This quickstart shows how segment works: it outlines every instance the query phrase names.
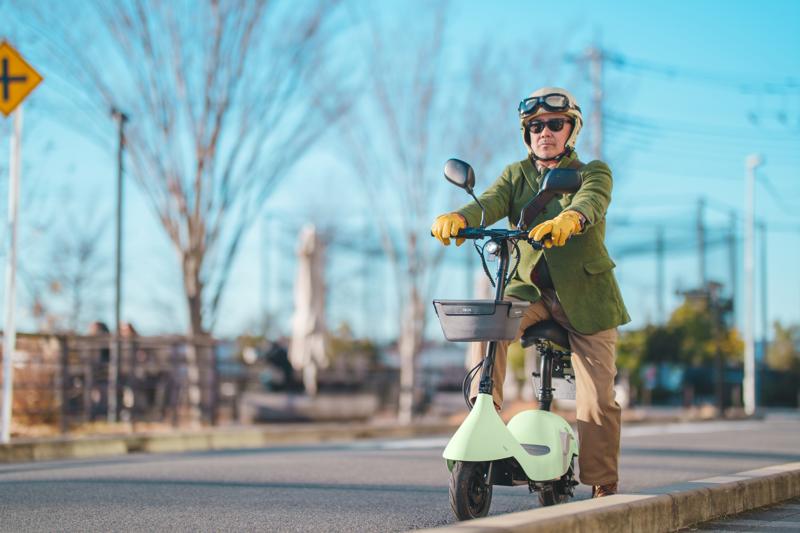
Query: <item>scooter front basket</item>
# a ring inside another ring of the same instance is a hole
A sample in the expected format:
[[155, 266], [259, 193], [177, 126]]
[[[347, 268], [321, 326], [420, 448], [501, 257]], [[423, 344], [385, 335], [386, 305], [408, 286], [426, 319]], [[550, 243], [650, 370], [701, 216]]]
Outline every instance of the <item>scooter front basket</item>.
[[529, 306], [529, 302], [523, 302], [500, 300], [433, 300], [434, 306], [444, 334], [447, 340], [459, 342], [511, 340], [515, 338], [524, 312]]

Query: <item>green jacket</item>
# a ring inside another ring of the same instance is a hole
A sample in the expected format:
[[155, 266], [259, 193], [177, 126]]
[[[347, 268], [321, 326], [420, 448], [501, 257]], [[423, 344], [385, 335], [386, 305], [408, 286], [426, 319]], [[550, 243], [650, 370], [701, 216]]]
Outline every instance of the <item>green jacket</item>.
[[[612, 270], [615, 266], [604, 244], [606, 212], [611, 198], [612, 178], [610, 169], [603, 161], [595, 160], [579, 169], [583, 180], [580, 189], [575, 194], [560, 195], [553, 199], [532, 223], [529, 229], [542, 222], [553, 218], [566, 208], [578, 211], [586, 218], [586, 224], [580, 233], [571, 237], [564, 246], [537, 251], [526, 243], [520, 245], [521, 257], [517, 273], [507, 286], [505, 294], [533, 302], [541, 298], [540, 290], [531, 282], [530, 274], [543, 252], [558, 298], [572, 326], [581, 333], [589, 334], [619, 326], [631, 321]], [[479, 197], [486, 210], [486, 225], [490, 225], [507, 216], [511, 227], [515, 227], [522, 209], [538, 191], [543, 177], [530, 158], [507, 166], [497, 180]], [[469, 226], [479, 226], [482, 211], [474, 201], [456, 211], [466, 218]], [[574, 151], [560, 162], [559, 167], [566, 167], [578, 157]]]

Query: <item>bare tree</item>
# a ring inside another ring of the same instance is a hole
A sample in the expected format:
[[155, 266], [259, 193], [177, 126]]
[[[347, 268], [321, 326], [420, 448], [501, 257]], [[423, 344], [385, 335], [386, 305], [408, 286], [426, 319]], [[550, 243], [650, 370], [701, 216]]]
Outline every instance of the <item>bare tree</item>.
[[[334, 83], [337, 64], [331, 55], [337, 29], [337, 0], [322, 0], [297, 4], [259, 0], [214, 0], [169, 2], [137, 0], [96, 1], [81, 8], [77, 21], [59, 1], [19, 9], [35, 16], [33, 29], [46, 49], [50, 69], [95, 124], [106, 122], [109, 108], [121, 109], [131, 117], [125, 140], [132, 175], [145, 194], [175, 249], [182, 273], [191, 347], [213, 328], [229, 273], [241, 243], [269, 194], [330, 122], [344, 112], [347, 93]], [[199, 379], [195, 349], [189, 348], [189, 393], [193, 406], [199, 406]]]
[[[50, 177], [44, 173], [43, 166], [50, 162], [54, 145], [53, 141], [48, 141], [38, 150], [37, 165], [28, 165], [24, 154], [32, 151], [30, 147], [32, 139], [48, 135], [32, 124], [23, 130], [23, 162], [17, 220], [19, 245], [17, 267], [18, 289], [18, 298], [23, 307], [29, 305], [34, 319], [38, 319], [36, 312], [40, 307], [37, 303], [44, 288], [41, 282], [38, 268], [42, 266], [49, 267], [53, 265], [51, 258], [43, 259], [41, 252], [47, 244], [56, 222], [59, 206], [53, 195]], [[9, 170], [8, 151], [0, 149], [0, 190], [4, 201], [0, 202], [0, 216], [4, 221], [7, 217], [7, 202]], [[0, 147], [8, 146], [7, 141], [11, 134], [12, 120], [0, 120]], [[10, 236], [4, 233], [0, 238], [0, 255], [5, 263], [5, 240]], [[34, 326], [22, 314], [18, 320], [23, 328]], [[26, 112], [35, 109], [35, 105], [26, 102]]]
[[91, 320], [95, 319], [104, 299], [103, 288], [109, 288], [111, 278], [103, 273], [110, 263], [109, 256], [104, 254], [102, 238], [109, 224], [109, 217], [98, 215], [95, 211], [81, 215], [69, 214], [50, 238], [50, 250], [46, 261], [42, 262], [39, 272], [26, 277], [34, 278], [28, 283], [32, 298], [31, 304], [33, 317], [39, 321], [39, 329], [80, 332]]
[[[441, 190], [441, 168], [446, 158], [459, 155], [488, 166], [500, 149], [508, 147], [505, 129], [514, 128], [513, 107], [506, 122], [495, 107], [507, 90], [499, 63], [487, 60], [494, 55], [489, 44], [467, 57], [466, 64], [453, 63], [446, 55], [446, 18], [443, 6], [427, 19], [417, 17], [414, 24], [406, 24], [396, 32], [388, 31], [374, 16], [364, 17], [370, 20], [366, 62], [368, 88], [347, 121], [342, 124], [342, 138], [347, 147], [346, 153], [368, 196], [374, 222], [379, 228], [381, 245], [392, 266], [401, 311], [398, 346], [401, 366], [399, 415], [400, 421], [409, 422], [413, 416], [417, 361], [422, 345], [430, 291], [443, 250], [427, 239], [435, 208], [445, 208], [435, 203], [436, 192]], [[396, 213], [400, 216], [399, 229], [388, 222], [386, 213]]]

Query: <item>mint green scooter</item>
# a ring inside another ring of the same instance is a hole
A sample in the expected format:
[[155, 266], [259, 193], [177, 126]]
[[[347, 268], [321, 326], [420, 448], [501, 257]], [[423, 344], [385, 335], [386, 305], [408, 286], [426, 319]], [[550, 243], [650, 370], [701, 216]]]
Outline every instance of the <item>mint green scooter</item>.
[[[528, 240], [527, 226], [556, 195], [576, 192], [582, 181], [577, 171], [566, 169], [553, 169], [545, 177], [540, 191], [523, 210], [516, 229], [485, 229], [485, 211], [479, 228], [463, 229], [458, 236], [473, 240], [489, 279], [485, 253], [498, 258], [494, 300], [433, 300], [445, 337], [450, 341], [488, 341], [485, 358], [467, 373], [463, 385], [464, 398], [471, 411], [449, 442], [443, 454], [451, 474], [449, 489], [451, 506], [459, 521], [486, 516], [490, 508], [493, 485], [526, 485], [530, 492], [536, 492], [541, 505], [561, 504], [571, 498], [576, 484], [573, 468], [578, 449], [574, 431], [564, 419], [549, 411], [553, 398], [574, 397], [574, 381], [569, 374], [570, 364], [569, 342], [566, 331], [554, 321], [544, 321], [526, 329], [521, 340], [524, 347], [536, 344], [541, 360], [540, 373], [534, 373], [534, 384], [538, 388], [539, 410], [528, 410], [515, 415], [506, 425], [495, 410], [492, 395], [492, 370], [498, 340], [513, 340], [528, 302], [502, 300], [506, 284], [514, 274], [519, 263], [519, 245], [541, 247], [541, 243]], [[463, 161], [452, 159], [445, 164], [445, 177], [452, 183], [466, 190], [483, 209], [473, 190], [475, 179], [473, 169]], [[480, 371], [478, 394], [473, 404], [469, 394], [471, 381]], [[516, 256], [516, 263], [509, 273], [512, 256]], [[480, 246], [477, 241], [489, 239]]]

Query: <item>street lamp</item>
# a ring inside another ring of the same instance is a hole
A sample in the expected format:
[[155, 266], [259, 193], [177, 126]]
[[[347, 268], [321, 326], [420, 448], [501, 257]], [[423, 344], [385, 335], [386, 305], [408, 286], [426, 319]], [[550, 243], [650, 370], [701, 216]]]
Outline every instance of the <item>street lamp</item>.
[[755, 303], [754, 290], [754, 263], [755, 189], [755, 169], [763, 163], [763, 158], [757, 154], [752, 154], [746, 158], [746, 167], [747, 171], [745, 201], [745, 240], [744, 263], [745, 287], [745, 340], [743, 391], [745, 414], [752, 415], [756, 410], [756, 384], [754, 335], [754, 307]]

